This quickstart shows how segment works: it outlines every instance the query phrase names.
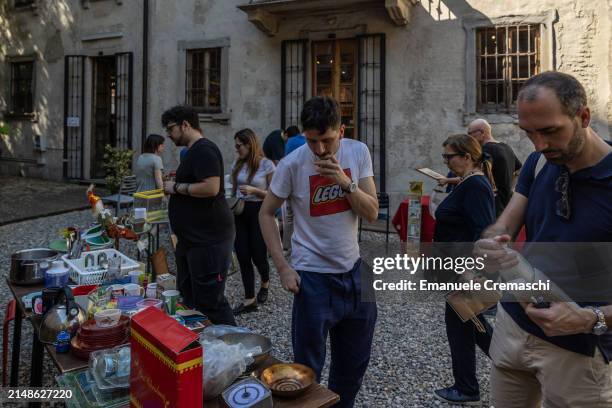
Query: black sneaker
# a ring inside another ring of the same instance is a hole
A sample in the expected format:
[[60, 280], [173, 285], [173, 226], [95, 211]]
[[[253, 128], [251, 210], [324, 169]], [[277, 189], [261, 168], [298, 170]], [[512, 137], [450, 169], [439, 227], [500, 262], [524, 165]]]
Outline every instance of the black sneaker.
[[257, 303], [261, 303], [261, 304], [265, 303], [268, 297], [268, 292], [269, 292], [268, 288], [261, 287], [257, 295]]
[[244, 303], [243, 303], [233, 309], [233, 314], [236, 316], [240, 315], [240, 314], [252, 312], [257, 310], [258, 308], [257, 304], [258, 303], [254, 302], [246, 306]]
[[480, 395], [475, 395], [471, 396], [462, 393], [453, 386], [447, 388], [436, 390], [433, 393], [436, 398], [440, 400], [451, 404], [473, 406], [477, 406], [481, 405], [480, 400]]

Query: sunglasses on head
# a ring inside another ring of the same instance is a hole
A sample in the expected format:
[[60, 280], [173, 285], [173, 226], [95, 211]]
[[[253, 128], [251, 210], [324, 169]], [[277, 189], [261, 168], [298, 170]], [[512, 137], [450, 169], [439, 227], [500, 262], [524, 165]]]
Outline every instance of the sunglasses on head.
[[559, 175], [555, 183], [555, 188], [556, 192], [561, 193], [561, 197], [556, 203], [556, 215], [565, 219], [565, 220], [569, 220], [571, 216], [570, 184], [569, 173], [568, 169], [563, 169]]

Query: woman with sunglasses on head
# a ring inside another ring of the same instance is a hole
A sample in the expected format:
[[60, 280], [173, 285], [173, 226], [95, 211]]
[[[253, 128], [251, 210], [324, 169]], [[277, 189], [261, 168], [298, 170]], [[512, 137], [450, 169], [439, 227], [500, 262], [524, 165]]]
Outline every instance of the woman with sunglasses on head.
[[[239, 215], [235, 215], [236, 234], [235, 243], [235, 249], [239, 264], [245, 291], [245, 299], [243, 303], [234, 309], [234, 315], [255, 311], [258, 303], [263, 303], [267, 300], [269, 284], [269, 265], [267, 255], [267, 248], [261, 233], [259, 222], [259, 211], [268, 189], [275, 169], [274, 163], [263, 156], [262, 149], [254, 132], [250, 129], [243, 129], [236, 133], [234, 137], [237, 159], [232, 165], [232, 171], [231, 176], [233, 187], [232, 193], [238, 198], [244, 200], [244, 209]], [[253, 263], [261, 276], [261, 286], [256, 298], [255, 296], [255, 279]]]
[[[436, 210], [436, 225], [434, 235], [434, 242], [449, 243], [472, 243], [479, 239], [483, 230], [495, 221], [494, 183], [491, 170], [491, 163], [487, 161], [480, 145], [473, 137], [463, 134], [449, 136], [443, 144], [443, 160], [453, 174], [461, 179]], [[487, 356], [493, 330], [481, 314], [477, 316], [485, 332], [478, 331], [472, 320], [464, 323], [447, 302], [445, 313], [446, 330], [451, 353], [453, 374], [455, 382], [453, 386], [433, 391], [434, 395], [439, 399], [452, 404], [471, 405], [479, 403], [480, 399], [479, 386], [476, 377], [476, 344], [480, 347]], [[464, 246], [458, 244], [450, 250], [457, 249]], [[451, 275], [459, 276], [452, 271]]]

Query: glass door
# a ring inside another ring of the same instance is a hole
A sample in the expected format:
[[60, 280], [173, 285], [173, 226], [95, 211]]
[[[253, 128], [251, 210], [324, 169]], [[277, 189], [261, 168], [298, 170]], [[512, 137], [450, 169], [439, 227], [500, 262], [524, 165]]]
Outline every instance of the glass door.
[[313, 94], [321, 96], [333, 96], [341, 106], [341, 122], [346, 126], [345, 137], [356, 138], [356, 111], [355, 107], [356, 73], [356, 39], [345, 39], [313, 42]]

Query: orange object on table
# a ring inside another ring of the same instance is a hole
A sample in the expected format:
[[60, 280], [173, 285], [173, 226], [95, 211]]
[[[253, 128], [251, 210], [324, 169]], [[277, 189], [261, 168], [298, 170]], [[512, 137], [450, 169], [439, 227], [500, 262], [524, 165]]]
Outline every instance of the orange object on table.
[[[420, 242], [432, 242], [435, 228], [435, 221], [429, 212], [430, 197], [426, 195], [421, 197], [421, 225]], [[406, 243], [407, 237], [408, 209], [408, 199], [403, 199], [392, 220], [392, 224], [398, 233], [401, 241]]]

